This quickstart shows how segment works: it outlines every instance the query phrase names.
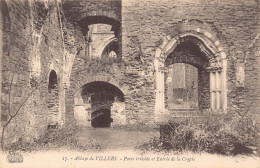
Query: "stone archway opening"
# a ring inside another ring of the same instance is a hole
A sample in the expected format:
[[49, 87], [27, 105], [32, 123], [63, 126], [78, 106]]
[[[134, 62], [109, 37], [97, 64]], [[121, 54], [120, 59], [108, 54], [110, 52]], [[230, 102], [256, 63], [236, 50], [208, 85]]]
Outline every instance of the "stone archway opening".
[[195, 111], [202, 110], [210, 108], [210, 104], [209, 100], [210, 96], [210, 78], [206, 68], [209, 66], [209, 61], [204, 53], [200, 49], [196, 44], [189, 40], [188, 40], [181, 43], [175, 48], [173, 52], [168, 55], [165, 61], [165, 66], [167, 69], [165, 72], [165, 83], [164, 81], [165, 89], [165, 108], [170, 111]]
[[76, 118], [77, 125], [83, 126], [87, 126], [95, 128], [107, 128], [112, 127], [116, 125], [124, 125], [126, 121], [126, 118], [124, 113], [125, 109], [125, 102], [124, 95], [120, 89], [113, 85], [109, 83], [100, 81], [96, 81], [85, 84], [75, 96], [74, 114], [75, 120]]
[[[115, 55], [119, 60], [121, 53], [121, 29], [120, 22], [112, 18], [111, 18], [104, 16], [89, 16], [87, 17], [82, 19], [78, 22], [82, 30], [86, 43], [86, 54], [88, 58], [93, 58], [91, 59], [100, 58], [113, 58]], [[113, 57], [109, 57], [112, 50], [116, 55], [114, 53]]]
[[48, 92], [48, 100], [47, 102], [49, 111], [48, 116], [48, 128], [56, 128], [58, 127], [58, 123], [59, 105], [59, 93], [58, 80], [56, 72], [53, 69], [50, 73], [49, 77]]
[[[166, 83], [172, 80], [178, 81], [180, 79], [174, 78], [168, 78], [170, 70], [171, 64], [182, 63], [191, 65], [197, 68], [198, 80], [198, 94], [194, 96], [198, 98], [198, 110], [202, 112], [203, 110], [222, 111], [226, 112], [227, 106], [227, 94], [226, 83], [227, 63], [226, 56], [219, 42], [220, 41], [212, 41], [212, 36], [209, 32], [202, 33], [196, 29], [196, 33], [186, 33], [180, 34], [172, 38], [169, 36], [165, 37], [163, 43], [156, 49], [154, 62], [155, 70], [156, 93], [155, 106], [155, 120], [158, 122], [162, 122], [168, 119], [170, 110], [167, 103], [167, 89], [169, 89]], [[180, 94], [189, 93], [186, 85], [181, 92], [179, 89]], [[179, 75], [185, 73], [179, 69]], [[182, 100], [185, 98], [180, 98], [180, 104]], [[197, 70], [193, 68], [193, 73]], [[191, 85], [192, 87], [196, 87], [196, 85]], [[191, 107], [191, 101], [188, 106]], [[194, 82], [197, 79], [193, 78]]]
[[102, 58], [107, 58], [107, 57], [109, 58], [116, 59], [118, 55], [119, 46], [118, 41], [116, 38], [113, 38], [105, 47], [102, 52], [101, 57]]

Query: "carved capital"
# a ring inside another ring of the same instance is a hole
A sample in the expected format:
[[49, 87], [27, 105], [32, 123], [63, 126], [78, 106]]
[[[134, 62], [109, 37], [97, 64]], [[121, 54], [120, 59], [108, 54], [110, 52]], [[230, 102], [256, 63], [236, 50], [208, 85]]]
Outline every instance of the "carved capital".
[[206, 68], [207, 72], [220, 72], [224, 69], [220, 66], [211, 66]]

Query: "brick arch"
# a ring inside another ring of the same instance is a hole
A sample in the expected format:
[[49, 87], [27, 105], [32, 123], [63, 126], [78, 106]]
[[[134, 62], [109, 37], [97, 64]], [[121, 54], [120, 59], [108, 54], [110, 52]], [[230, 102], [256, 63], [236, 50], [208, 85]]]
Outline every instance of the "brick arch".
[[[174, 39], [174, 37], [177, 41], [177, 44], [178, 44], [184, 39], [188, 37], [194, 37], [192, 38], [198, 41], [196, 42], [201, 41], [198, 44], [201, 49], [203, 49], [203, 46], [210, 50], [209, 51], [213, 52], [213, 55], [218, 56], [221, 54], [225, 54], [221, 51], [223, 51], [223, 47], [220, 43], [217, 33], [212, 29], [210, 25], [207, 24], [207, 23], [197, 19], [193, 19], [187, 20], [183, 20], [177, 24], [169, 34], [169, 35], [164, 37], [163, 41], [165, 41], [165, 38], [169, 39], [167, 40]], [[226, 55], [221, 55], [221, 57], [225, 57], [226, 59]], [[173, 50], [177, 45], [174, 48], [170, 48]]]
[[170, 35], [167, 36], [163, 38], [163, 43], [156, 49], [155, 58], [159, 58], [163, 60], [177, 47], [177, 45], [184, 41], [188, 39], [190, 39], [197, 44], [200, 49], [205, 52], [209, 59], [214, 59], [220, 57], [222, 58], [220, 59], [226, 59], [226, 55], [224, 51], [223, 52], [223, 48], [217, 40], [215, 42], [210, 38], [204, 33], [208, 34], [208, 32], [203, 33], [203, 34], [200, 32], [190, 32], [186, 33], [186, 32], [177, 35], [173, 37]]
[[74, 20], [72, 21], [78, 22], [83, 19], [88, 17], [92, 17], [94, 16], [98, 17], [99, 16], [103, 16], [114, 20], [118, 22], [121, 22], [120, 16], [119, 16], [113, 11], [109, 11], [101, 10], [103, 11], [97, 10], [91, 10], [93, 11], [88, 11], [80, 14], [71, 20]]
[[[200, 34], [201, 36], [205, 36], [204, 35], [210, 39], [211, 39], [214, 41], [216, 41], [218, 38], [217, 34], [215, 32], [210, 25], [203, 21], [196, 19], [186, 19], [177, 23], [177, 25], [168, 33], [173, 37], [180, 34], [189, 33]], [[206, 38], [203, 40], [207, 40]]]
[[128, 89], [124, 86], [121, 85], [119, 81], [112, 76], [110, 75], [100, 74], [96, 74], [98, 75], [93, 75], [86, 78], [80, 81], [79, 82], [74, 88], [73, 91], [74, 94], [77, 94], [84, 85], [88, 83], [97, 81], [106, 82], [115, 86], [121, 90], [124, 95], [127, 95], [128, 91]]
[[[216, 80], [216, 84], [217, 82], [219, 86], [219, 78], [221, 78], [223, 82], [221, 85], [222, 89], [221, 93], [221, 97], [223, 100], [222, 105], [223, 103], [223, 110], [226, 110], [227, 103], [226, 82], [227, 64], [226, 55], [220, 43], [217, 39], [215, 34], [211, 32], [211, 29], [204, 23], [192, 20], [193, 21], [185, 21], [176, 26], [175, 31], [177, 34], [172, 33], [164, 37], [162, 41], [163, 41], [161, 45], [156, 49], [155, 54], [154, 64], [155, 70], [155, 86], [156, 90], [155, 109], [155, 120], [160, 121], [165, 112], [164, 91], [164, 82], [165, 61], [168, 55], [174, 51], [177, 46], [184, 41], [188, 39], [193, 41], [200, 49], [202, 51], [206, 54], [210, 64], [208, 70], [210, 70], [210, 78]], [[221, 69], [221, 75], [218, 73]], [[212, 72], [217, 75], [214, 76]], [[211, 103], [212, 109], [213, 107]]]
[[[81, 20], [77, 20], [78, 25], [82, 28], [82, 31], [84, 35], [89, 31], [89, 30], [88, 26], [94, 24], [107, 24], [112, 26], [111, 31], [112, 29], [115, 33], [115, 36], [118, 36], [121, 25], [120, 23], [121, 23], [116, 16], [115, 16], [112, 11], [112, 14], [107, 14], [105, 11], [104, 16], [100, 11], [100, 15], [99, 13], [95, 15], [91, 15], [84, 13], [81, 17], [77, 18]], [[91, 12], [90, 14], [92, 14]]]
[[[73, 113], [76, 124], [79, 126], [96, 127], [93, 124], [92, 120], [95, 119], [95, 112], [100, 111], [98, 112], [102, 112], [104, 109], [110, 111], [110, 113], [109, 117], [113, 118], [112, 122], [110, 123], [111, 125], [107, 127], [112, 127], [116, 125], [125, 125], [126, 123], [125, 108], [125, 98], [126, 92], [125, 88], [119, 85], [118, 81], [117, 81], [113, 79], [111, 80], [108, 76], [104, 76], [100, 75], [102, 76], [96, 76], [91, 79], [84, 80], [85, 84], [80, 87], [79, 87], [74, 90], [73, 103], [73, 110], [70, 111], [73, 112]], [[102, 102], [98, 101], [98, 103], [93, 105], [92, 103], [91, 103], [93, 99], [91, 95], [92, 94], [86, 94], [82, 95], [83, 92], [84, 94], [84, 88], [88, 87], [89, 84], [93, 86], [94, 86], [99, 83], [103, 85], [104, 87], [108, 86], [110, 90], [112, 87], [114, 91], [107, 92], [111, 95], [109, 96], [114, 96], [112, 101], [111, 97], [108, 99], [107, 98], [103, 99]], [[97, 83], [93, 85], [94, 82], [99, 82]], [[94, 116], [94, 118], [92, 118], [92, 113]]]
[[197, 46], [206, 54], [208, 59], [209, 59], [211, 66], [217, 66], [221, 67], [226, 66], [226, 55], [223, 49], [218, 40], [215, 41], [215, 42], [206, 35], [204, 35], [209, 33], [205, 31], [202, 35], [202, 32], [193, 33], [191, 32], [184, 32], [186, 33], [179, 34], [173, 37], [170, 35], [164, 37], [163, 40], [162, 44], [157, 48], [155, 52], [154, 67], [158, 69], [163, 68], [165, 64], [165, 61], [168, 55], [173, 52], [177, 45], [184, 41], [186, 38], [191, 39], [196, 42]]

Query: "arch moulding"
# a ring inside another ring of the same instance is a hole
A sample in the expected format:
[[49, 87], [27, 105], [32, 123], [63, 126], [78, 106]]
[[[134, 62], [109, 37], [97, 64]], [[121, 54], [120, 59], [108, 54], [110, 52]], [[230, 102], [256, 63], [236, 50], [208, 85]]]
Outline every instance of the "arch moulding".
[[110, 38], [101, 44], [102, 45], [98, 48], [97, 52], [98, 50], [98, 54], [97, 54], [100, 58], [104, 50], [110, 43], [114, 42], [118, 42], [118, 39], [115, 37], [111, 37], [113, 38]]
[[73, 93], [76, 94], [80, 91], [83, 86], [88, 83], [97, 81], [106, 82], [115, 86], [122, 91], [122, 92], [125, 96], [127, 94], [127, 90], [126, 86], [124, 86], [121, 84], [120, 83], [117, 79], [114, 78], [116, 77], [106, 74], [99, 74], [95, 75], [89, 76], [88, 77], [80, 81], [76, 84], [74, 90], [73, 88]]
[[74, 18], [72, 19], [77, 22], [87, 17], [92, 16], [104, 16], [115, 20], [120, 23], [121, 21], [119, 16], [117, 15], [116, 14], [114, 11], [107, 11], [101, 10], [103, 11], [99, 10], [97, 11], [95, 10], [91, 11], [85, 12], [81, 14]]

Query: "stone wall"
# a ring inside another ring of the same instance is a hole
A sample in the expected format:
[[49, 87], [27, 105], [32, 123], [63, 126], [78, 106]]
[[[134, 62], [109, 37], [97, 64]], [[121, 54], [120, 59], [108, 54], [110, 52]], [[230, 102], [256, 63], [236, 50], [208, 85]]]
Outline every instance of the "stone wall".
[[[48, 80], [50, 71], [53, 70], [57, 71], [58, 80], [62, 81], [63, 48], [63, 44], [61, 36], [61, 31], [58, 16], [57, 7], [54, 2], [45, 3], [41, 1], [13, 1], [6, 1], [6, 3], [10, 19], [10, 26], [7, 26], [3, 31], [5, 35], [5, 40], [3, 45], [4, 49], [4, 54], [2, 58], [3, 67], [2, 68], [2, 106], [2, 115], [1, 123], [3, 127], [6, 124], [10, 118], [9, 109], [12, 116], [15, 116], [5, 129], [5, 142], [12, 142], [18, 140], [32, 141], [34, 139], [44, 134], [47, 129], [48, 109], [47, 97], [48, 91]], [[59, 101], [59, 110], [64, 112], [64, 94], [61, 94]], [[62, 93], [63, 83], [59, 82], [61, 89], [58, 91]], [[14, 114], [18, 111], [17, 115]]]
[[92, 49], [91, 58], [101, 58], [103, 52], [106, 46], [106, 45], [110, 39], [114, 38], [115, 36], [113, 31], [111, 31], [112, 26], [111, 25], [101, 24], [95, 24], [90, 26], [93, 26], [93, 29], [91, 37], [92, 42], [91, 43]]
[[[220, 59], [227, 57], [227, 112], [233, 111], [254, 116], [259, 116], [260, 81], [259, 70], [260, 65], [259, 46], [259, 2], [252, 0], [207, 1], [201, 0], [188, 1], [184, 0], [171, 1], [167, 0], [142, 0], [138, 1], [116, 0], [88, 0], [82, 1], [76, 0], [66, 0], [61, 3], [54, 1], [43, 1], [10, 0], [3, 1], [6, 8], [1, 8], [2, 36], [2, 51], [1, 116], [1, 123], [3, 127], [10, 117], [9, 110], [12, 116], [18, 110], [17, 114], [6, 128], [6, 138], [13, 142], [20, 138], [31, 141], [43, 134], [47, 130], [48, 112], [48, 81], [51, 70], [55, 70], [58, 78], [59, 106], [59, 113], [58, 117], [59, 125], [66, 124], [74, 124], [74, 97], [85, 84], [95, 81], [101, 81], [109, 83], [115, 86], [123, 92], [125, 100], [124, 105], [118, 102], [113, 105], [112, 109], [118, 109], [115, 117], [125, 120], [127, 124], [135, 124], [140, 123], [153, 124], [155, 117], [155, 107], [156, 85], [154, 61], [158, 51], [162, 51], [162, 47], [167, 40], [169, 46], [171, 38], [175, 37], [179, 38], [177, 45], [181, 42], [181, 35], [187, 33], [205, 36], [202, 43], [207, 45], [206, 48], [213, 48], [214, 54], [219, 55]], [[88, 17], [92, 17], [88, 20], [92, 24], [102, 22], [117, 27], [116, 34], [118, 38], [120, 59], [89, 59], [86, 55], [85, 41], [84, 37], [87, 29], [81, 21]], [[203, 78], [204, 83], [207, 87], [203, 92], [208, 92], [208, 80], [204, 79], [205, 75], [200, 75], [199, 80]], [[201, 106], [207, 108], [209, 104], [206, 97]], [[96, 16], [101, 20], [93, 21]], [[208, 74], [204, 71], [198, 74]], [[241, 73], [237, 73], [240, 67]]]
[[[16, 3], [9, 0], [5, 7], [5, 15], [8, 16], [8, 23], [4, 22], [3, 32], [4, 36], [2, 63], [2, 90], [1, 97], [2, 101], [1, 108], [1, 125], [3, 126], [7, 123], [10, 118], [10, 115], [14, 116], [16, 113], [20, 105], [24, 100], [30, 93], [31, 88], [30, 84], [29, 71], [29, 55], [31, 54], [29, 49], [29, 45], [31, 42], [31, 32], [29, 26], [28, 15], [27, 11], [28, 7], [28, 4], [22, 3]], [[10, 124], [5, 128], [5, 132], [6, 138], [13, 137], [10, 141], [12, 142], [26, 135], [27, 130], [32, 123], [27, 119], [30, 117], [26, 110], [28, 110], [29, 103], [27, 103], [25, 107], [19, 111], [16, 116]], [[33, 102], [31, 99], [27, 101]], [[27, 135], [28, 138], [28, 132]]]
[[[154, 57], [156, 48], [162, 43], [163, 38], [169, 35], [175, 36], [184, 32], [190, 32], [191, 29], [202, 32], [208, 37], [212, 39], [217, 47], [216, 51], [223, 51], [227, 57], [227, 87], [228, 107], [227, 111], [234, 111], [240, 108], [241, 104], [236, 99], [239, 94], [245, 95], [233, 84], [236, 83], [236, 60], [244, 59], [245, 55], [238, 52], [239, 50], [243, 51], [247, 51], [247, 44], [251, 42], [257, 34], [257, 26], [259, 26], [256, 6], [256, 1], [249, 1], [245, 3], [242, 1], [217, 2], [215, 1], [211, 2], [197, 1], [192, 2], [188, 1], [165, 1], [160, 2], [153, 0], [145, 0], [141, 1], [122, 1], [122, 14], [114, 15], [114, 18], [119, 18], [115, 16], [122, 16], [122, 61], [119, 63], [109, 63], [90, 60], [86, 60], [84, 55], [79, 55], [75, 61], [71, 75], [71, 89], [80, 87], [86, 83], [81, 81], [93, 81], [96, 75], [104, 77], [110, 76], [119, 83], [120, 87], [126, 88], [127, 92], [126, 99], [126, 117], [129, 124], [142, 122], [147, 123], [153, 123], [154, 119], [155, 97]], [[205, 87], [202, 93], [207, 95], [200, 105], [205, 109], [210, 108], [209, 95], [209, 82], [204, 83]], [[110, 17], [112, 17], [112, 13], [116, 14], [120, 10], [113, 8], [103, 7], [102, 4], [106, 4], [109, 1], [104, 1], [98, 5], [101, 10], [110, 11]], [[70, 17], [79, 20], [87, 16], [96, 15], [108, 15], [100, 10], [99, 12], [86, 12], [89, 13], [78, 17]], [[84, 2], [89, 3], [84, 10], [93, 11], [95, 5], [91, 2]], [[80, 10], [80, 6], [68, 7], [69, 5], [63, 9], [73, 13], [73, 8]], [[250, 102], [244, 96], [243, 101]], [[73, 91], [67, 94], [73, 95]], [[243, 106], [243, 111], [247, 108]]]
[[94, 1], [88, 0], [84, 1], [78, 0], [67, 0], [63, 2], [63, 7], [65, 15], [71, 19], [69, 20], [75, 21], [79, 21], [82, 19], [87, 17], [88, 16], [106, 16], [110, 18], [112, 18], [120, 22], [121, 20], [121, 1], [119, 0], [98, 0]]
[[[84, 38], [86, 26], [99, 23], [112, 25], [112, 26], [117, 26], [122, 27], [119, 25], [113, 25], [121, 22], [121, 1], [117, 0], [110, 0], [108, 1], [86, 1], [82, 2], [78, 1], [67, 1], [63, 4], [63, 8], [65, 16], [68, 22], [75, 26], [72, 28], [74, 33], [73, 33], [75, 40], [75, 46], [82, 46], [83, 50], [75, 55], [75, 59], [73, 60], [71, 69], [69, 82], [70, 86], [66, 92], [66, 116], [68, 124], [72, 124], [76, 121], [72, 121], [73, 115], [74, 98], [77, 92], [86, 84], [95, 81], [101, 81], [109, 83], [114, 85], [121, 90], [126, 90], [121, 79], [123, 78], [123, 64], [119, 59], [101, 58], [90, 58], [86, 53], [86, 42]], [[120, 30], [114, 30], [117, 37], [120, 39]], [[78, 22], [83, 20], [86, 19], [84, 22]], [[95, 17], [94, 21], [91, 19]], [[119, 46], [121, 42], [119, 39]], [[107, 19], [103, 19], [104, 16]]]
[[[227, 54], [227, 81], [228, 111], [233, 111], [237, 109], [245, 112], [250, 106], [251, 100], [246, 96], [245, 92], [249, 93], [249, 91], [241, 91], [236, 86], [236, 70], [235, 72], [236, 60], [245, 59], [244, 52], [249, 50], [249, 45], [259, 32], [259, 10], [257, 1], [202, 1], [198, 0], [194, 1], [169, 1], [144, 0], [140, 1], [122, 1], [122, 25], [123, 59], [126, 65], [125, 75], [131, 83], [131, 87], [136, 91], [131, 93], [130, 100], [131, 112], [138, 114], [143, 121], [147, 121], [153, 118], [154, 104], [154, 84], [153, 67], [151, 64], [154, 60], [155, 50], [162, 42], [163, 37], [169, 35], [173, 36], [182, 32], [189, 32], [192, 27], [200, 31], [204, 30], [213, 36], [214, 40], [221, 44], [220, 48]], [[251, 75], [258, 72], [259, 62], [256, 62], [257, 54], [249, 54], [252, 60], [247, 59], [245, 75], [248, 80], [245, 80], [245, 86], [242, 90], [249, 90], [256, 93], [260, 84], [254, 85], [255, 81], [259, 83], [259, 79], [258, 75]], [[189, 27], [185, 27], [185, 22], [193, 19], [198, 21]], [[244, 105], [237, 100], [238, 97], [245, 102]], [[253, 73], [248, 71], [254, 67]], [[145, 90], [138, 98], [138, 92], [143, 92]], [[143, 106], [138, 106], [140, 101]], [[150, 82], [145, 80], [152, 78]], [[242, 50], [242, 54], [238, 53]], [[255, 66], [247, 66], [250, 64]]]

